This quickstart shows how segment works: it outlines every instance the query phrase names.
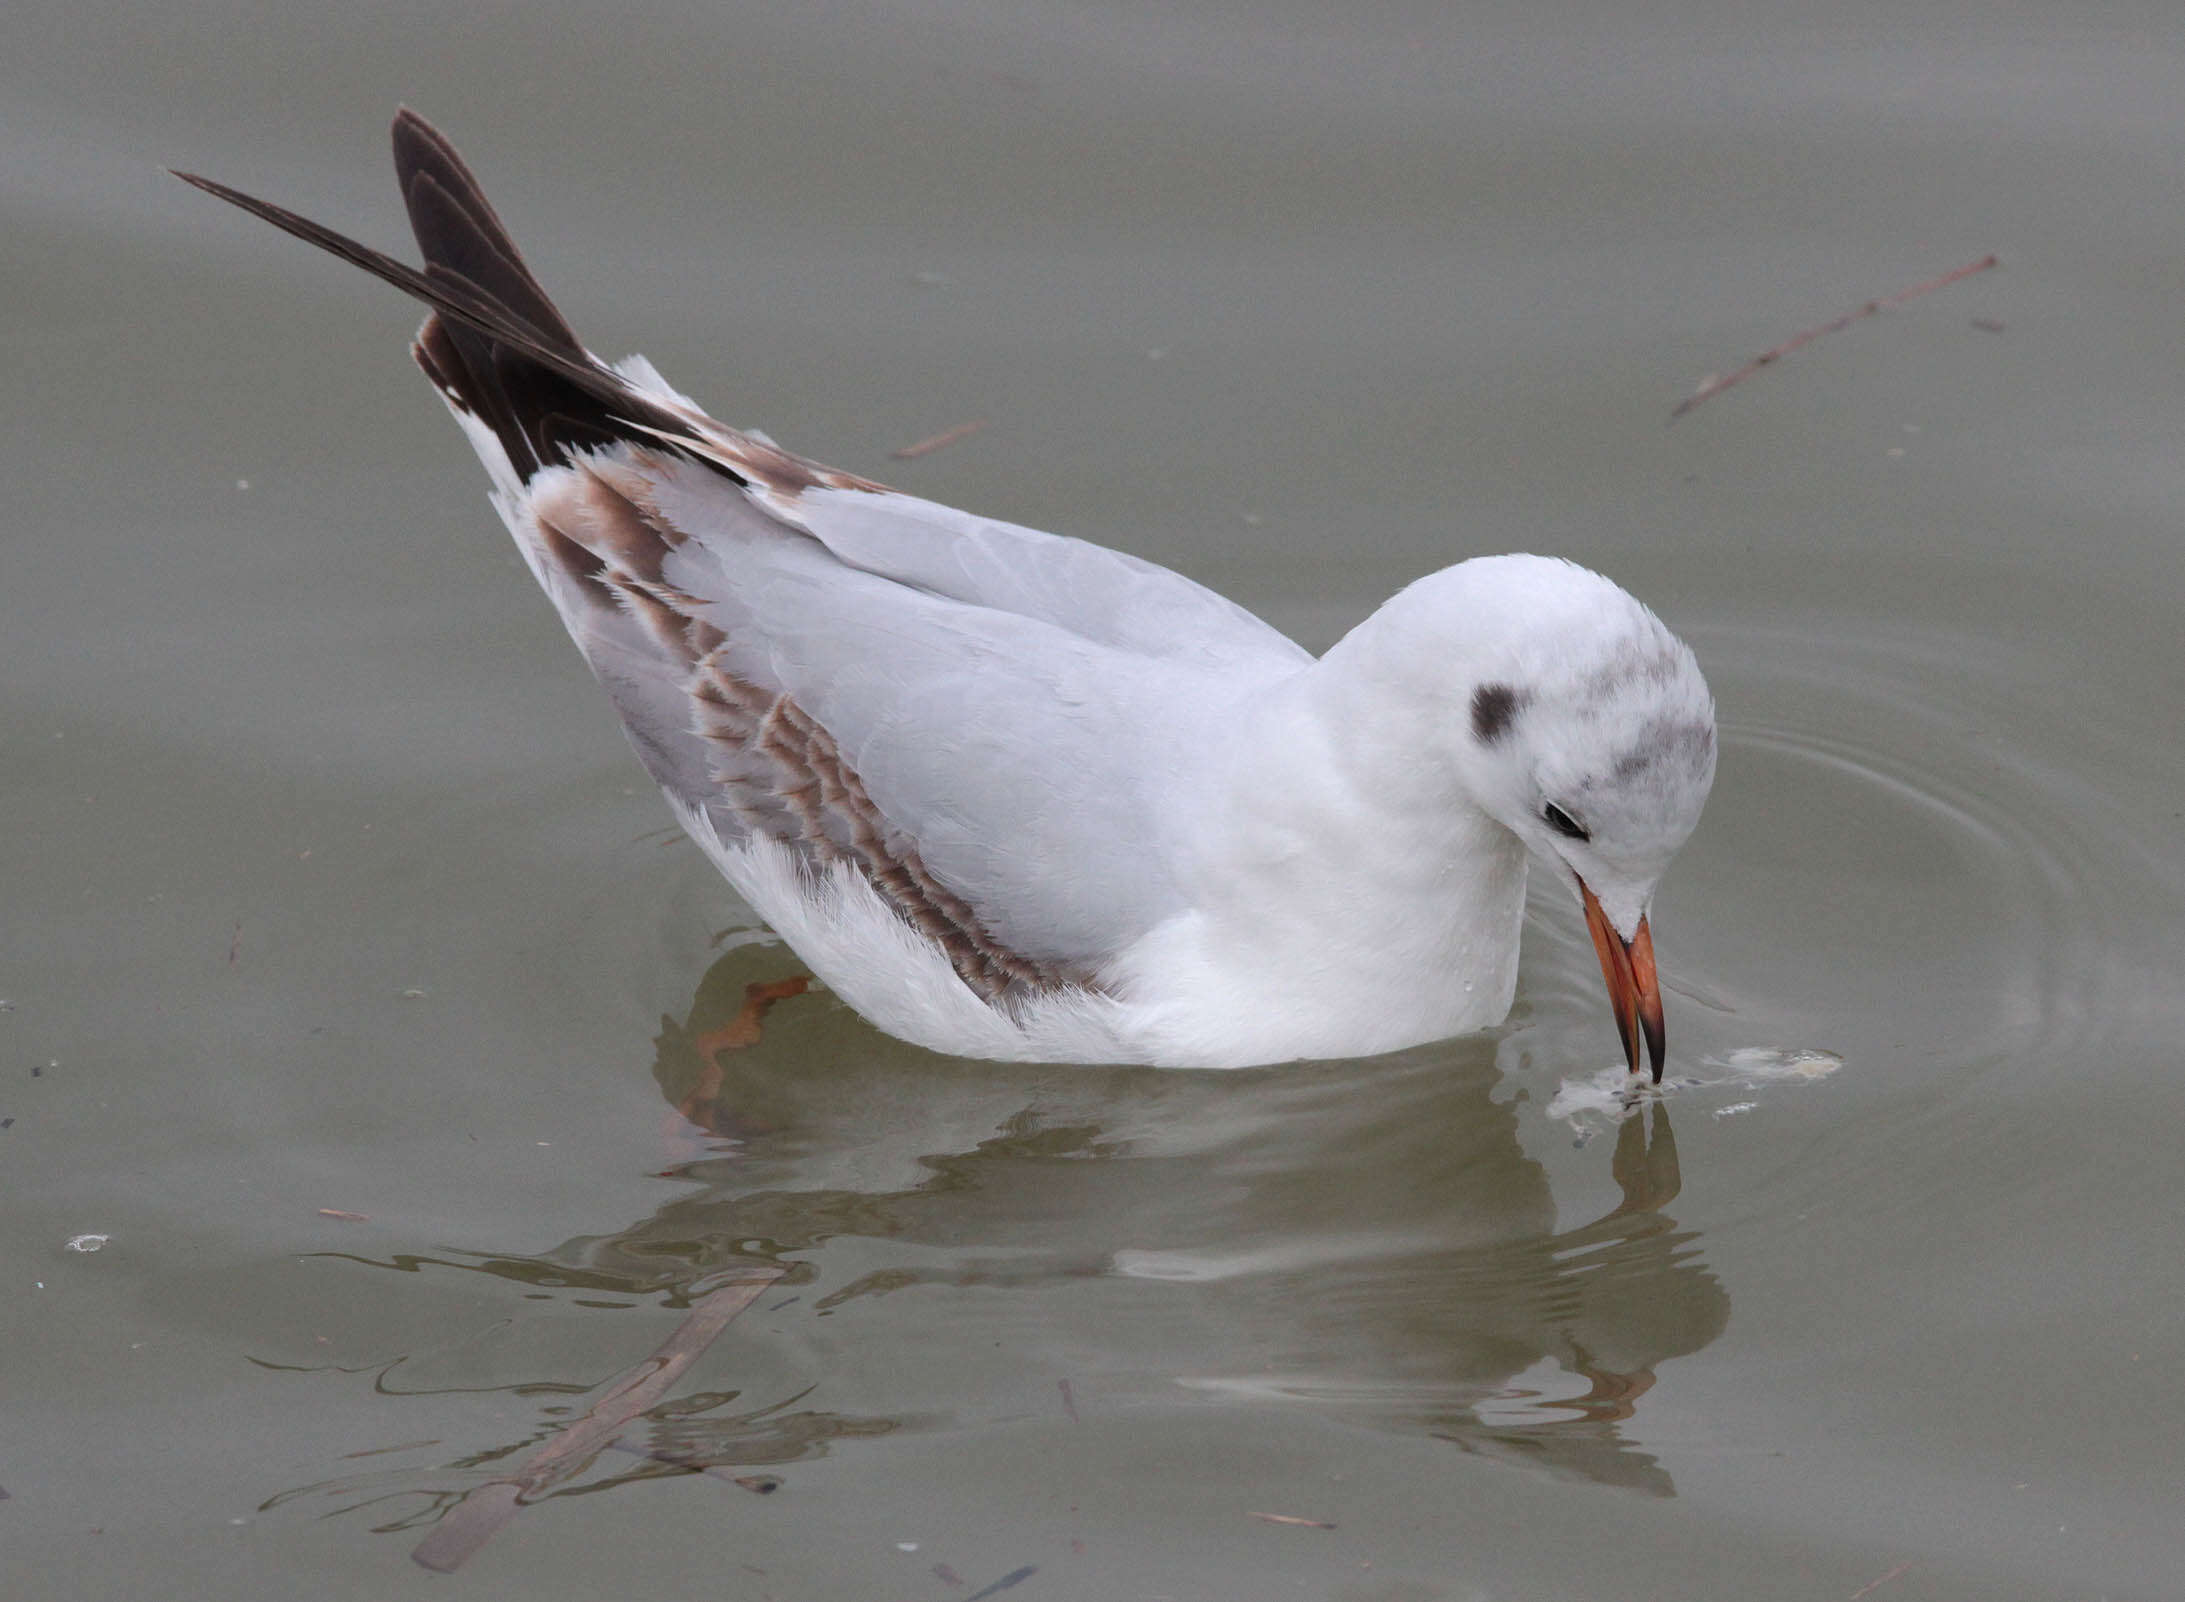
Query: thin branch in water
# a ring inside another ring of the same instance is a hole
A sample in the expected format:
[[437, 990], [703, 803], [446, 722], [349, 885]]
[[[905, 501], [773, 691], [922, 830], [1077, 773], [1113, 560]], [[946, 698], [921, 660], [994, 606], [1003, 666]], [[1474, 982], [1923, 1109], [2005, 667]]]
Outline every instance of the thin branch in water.
[[418, 1565], [441, 1572], [452, 1572], [470, 1558], [529, 1501], [581, 1469], [616, 1439], [631, 1420], [658, 1403], [693, 1361], [724, 1331], [728, 1324], [780, 1278], [783, 1270], [755, 1267], [699, 1298], [678, 1328], [652, 1355], [617, 1378], [585, 1415], [551, 1437], [512, 1471], [470, 1491], [411, 1553]]
[[1246, 1513], [1248, 1517], [1273, 1524], [1331, 1530], [1337, 1528], [1336, 1524], [1329, 1521], [1294, 1515], [1255, 1511]]
[[959, 424], [942, 432], [894, 450], [890, 454], [895, 460], [913, 460], [957, 443], [987, 426], [984, 418]]
[[1999, 265], [1999, 255], [1990, 255], [1888, 297], [1869, 301], [1857, 309], [1824, 324], [1806, 330], [1759, 355], [1726, 376], [1711, 375], [1701, 381], [1693, 393], [1678, 404], [1669, 415], [1672, 423], [1695, 407], [1822, 336], [1845, 329], [1858, 320], [1896, 308], [1926, 294]]
[[1001, 1592], [1012, 1588], [1037, 1572], [1037, 1565], [1026, 1565], [1012, 1571], [970, 1597], [966, 1602], [980, 1602]]
[[1914, 1566], [1913, 1562], [1907, 1561], [1898, 1565], [1883, 1575], [1863, 1586], [1849, 1597], [1846, 1602], [1857, 1602], [1885, 1584], [1901, 1576]]

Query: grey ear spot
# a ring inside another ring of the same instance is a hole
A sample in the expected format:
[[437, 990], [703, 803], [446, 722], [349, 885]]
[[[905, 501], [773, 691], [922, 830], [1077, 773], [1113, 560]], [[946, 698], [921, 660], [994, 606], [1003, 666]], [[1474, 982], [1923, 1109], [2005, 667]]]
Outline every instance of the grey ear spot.
[[1479, 686], [1472, 697], [1470, 707], [1473, 732], [1479, 743], [1492, 746], [1506, 736], [1526, 698], [1510, 685], [1503, 683], [1490, 683]]

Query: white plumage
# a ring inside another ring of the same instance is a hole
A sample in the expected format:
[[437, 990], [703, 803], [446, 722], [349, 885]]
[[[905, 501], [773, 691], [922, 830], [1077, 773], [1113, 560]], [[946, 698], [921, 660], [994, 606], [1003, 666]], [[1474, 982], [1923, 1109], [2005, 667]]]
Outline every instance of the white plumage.
[[1713, 705], [1689, 650], [1609, 580], [1560, 560], [1519, 555], [1465, 561], [1406, 588], [1319, 660], [1234, 604], [1168, 570], [1110, 550], [962, 513], [822, 468], [712, 420], [639, 358], [608, 367], [576, 343], [445, 139], [407, 112], [396, 124], [397, 165], [428, 266], [421, 274], [290, 213], [199, 178], [192, 181], [430, 301], [415, 351], [485, 464], [501, 514], [686, 828], [738, 890], [832, 989], [883, 1029], [937, 1050], [979, 1057], [1224, 1066], [1385, 1051], [1494, 1024], [1511, 1005], [1528, 860], [1544, 861], [1585, 902], [1634, 1069], [1643, 1031], [1660, 1066], [1660, 1005], [1645, 914], [1656, 881], [1695, 823], [1714, 771]]

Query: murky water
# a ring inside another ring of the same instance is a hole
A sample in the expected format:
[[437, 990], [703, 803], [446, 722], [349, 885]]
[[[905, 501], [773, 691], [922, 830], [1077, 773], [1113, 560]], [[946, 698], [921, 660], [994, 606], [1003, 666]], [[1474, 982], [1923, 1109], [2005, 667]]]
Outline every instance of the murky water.
[[[867, 5], [316, 14], [231, 6], [19, 8], [3, 67], [11, 353], [0, 721], [0, 1048], [7, 1595], [385, 1596], [430, 1583], [406, 1555], [443, 1511], [576, 1421], [728, 1271], [786, 1270], [627, 1434], [487, 1542], [456, 1583], [543, 1597], [886, 1597], [1135, 1598], [2151, 1598], [2175, 1595], [2185, 1282], [2176, 1245], [2185, 852], [2177, 598], [2185, 589], [2183, 47], [2162, 7], [1842, 9], [1793, 22], [1715, 4], [1467, 16], [1442, 8]], [[708, 1079], [694, 1042], [793, 966], [677, 836], [484, 503], [476, 468], [401, 353], [409, 309], [156, 172], [187, 164], [398, 244], [381, 130], [402, 99], [451, 128], [582, 331], [807, 452], [937, 498], [1126, 547], [1207, 580], [1320, 646], [1419, 571], [1482, 550], [1561, 551], [1624, 580], [1699, 649], [1725, 719], [1721, 782], [1656, 911], [1673, 1046], [1667, 1092], [1626, 1108], [1597, 972], [1574, 910], [1541, 897], [1507, 1029], [1387, 1059], [1223, 1075], [971, 1065], [885, 1040], [822, 996], [788, 1001]], [[1667, 425], [1702, 374], [1995, 250], [2005, 265], [1824, 338]], [[984, 429], [911, 463], [887, 452], [975, 419]]]

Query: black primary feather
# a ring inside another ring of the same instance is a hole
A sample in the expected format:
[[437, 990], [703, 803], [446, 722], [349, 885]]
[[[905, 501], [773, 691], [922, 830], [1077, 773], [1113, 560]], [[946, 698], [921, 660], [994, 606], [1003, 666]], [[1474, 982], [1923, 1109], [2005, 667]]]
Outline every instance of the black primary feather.
[[413, 356], [445, 397], [492, 428], [522, 479], [568, 460], [570, 451], [624, 439], [651, 446], [697, 437], [688, 420], [645, 395], [591, 357], [526, 265], [471, 172], [442, 133], [406, 107], [393, 122], [395, 162], [408, 214], [426, 265], [421, 271], [286, 209], [193, 173], [175, 171], [174, 176], [386, 281], [433, 308], [413, 346]]

